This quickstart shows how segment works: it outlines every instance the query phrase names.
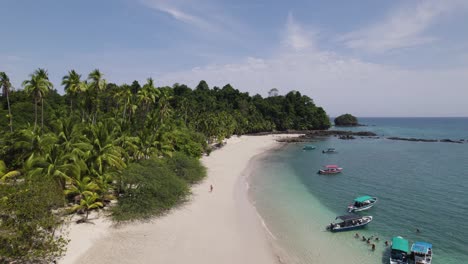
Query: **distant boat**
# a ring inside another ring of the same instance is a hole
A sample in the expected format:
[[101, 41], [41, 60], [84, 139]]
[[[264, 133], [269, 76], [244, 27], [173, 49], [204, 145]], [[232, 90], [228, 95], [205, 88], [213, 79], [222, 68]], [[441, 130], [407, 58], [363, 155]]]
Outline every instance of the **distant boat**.
[[342, 221], [338, 223], [331, 223], [331, 224], [327, 226], [327, 230], [331, 231], [332, 232], [337, 232], [348, 231], [362, 228], [364, 227], [372, 221], [373, 217], [371, 216], [362, 216], [354, 214], [349, 214], [347, 215], [339, 216], [335, 218], [335, 220], [339, 219]]
[[432, 244], [424, 242], [414, 242], [412, 245], [411, 250], [412, 255], [413, 253], [414, 259], [414, 263], [417, 264], [431, 264], [432, 260]]
[[339, 173], [344, 169], [342, 168], [341, 168], [336, 165], [326, 165], [324, 169], [321, 169], [317, 172], [320, 174], [335, 174]]
[[375, 204], [378, 200], [376, 197], [366, 196], [361, 196], [354, 199], [353, 203], [348, 206], [348, 211], [351, 212], [355, 212], [367, 210], [374, 206]]
[[408, 264], [408, 258], [409, 260], [408, 254], [409, 244], [408, 240], [405, 239], [400, 236], [398, 236], [392, 238], [392, 242], [390, 260], [390, 264]]
[[331, 154], [336, 153], [338, 152], [334, 149], [336, 148], [329, 148], [326, 150], [322, 150], [322, 153], [327, 154]]
[[306, 150], [312, 150], [316, 149], [316, 146], [312, 145], [306, 145], [301, 149]]

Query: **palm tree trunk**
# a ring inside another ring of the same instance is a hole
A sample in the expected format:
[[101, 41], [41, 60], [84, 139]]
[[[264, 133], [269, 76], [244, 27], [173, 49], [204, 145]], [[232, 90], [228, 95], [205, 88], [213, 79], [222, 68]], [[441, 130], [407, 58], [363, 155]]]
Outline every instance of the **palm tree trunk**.
[[41, 129], [42, 131], [44, 124], [44, 120], [43, 111], [44, 101], [42, 97], [41, 99]]
[[10, 131], [13, 132], [12, 119], [11, 109], [10, 104], [9, 97], [9, 93], [8, 90], [6, 94], [7, 100], [8, 109], [10, 121], [9, 127], [10, 125]]
[[37, 124], [37, 107], [38, 101], [36, 97], [35, 99], [35, 117], [34, 130], [36, 130]]

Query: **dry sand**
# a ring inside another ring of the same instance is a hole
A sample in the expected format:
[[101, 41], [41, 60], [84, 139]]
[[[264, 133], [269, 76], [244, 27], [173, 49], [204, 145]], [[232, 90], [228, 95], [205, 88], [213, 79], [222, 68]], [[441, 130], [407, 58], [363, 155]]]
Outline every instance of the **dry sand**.
[[[146, 223], [127, 224], [121, 227], [111, 227], [110, 223], [102, 218], [95, 220], [95, 224], [71, 225], [69, 237], [71, 241], [66, 255], [58, 263], [172, 263], [177, 264], [244, 263], [267, 264], [278, 263], [278, 258], [274, 253], [268, 234], [254, 208], [248, 201], [246, 183], [247, 167], [251, 158], [279, 145], [275, 140], [282, 135], [267, 135], [265, 136], [242, 136], [229, 139], [227, 145], [202, 158], [202, 162], [208, 169], [208, 176], [201, 184], [194, 186], [191, 201], [179, 208], [173, 210], [167, 215]], [[209, 191], [211, 184], [214, 188], [213, 192]]]

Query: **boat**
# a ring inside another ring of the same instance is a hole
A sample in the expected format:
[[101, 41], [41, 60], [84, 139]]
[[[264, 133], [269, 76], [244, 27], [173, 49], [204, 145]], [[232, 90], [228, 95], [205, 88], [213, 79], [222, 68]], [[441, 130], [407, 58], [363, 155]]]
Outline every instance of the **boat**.
[[409, 244], [408, 240], [407, 240], [400, 236], [398, 236], [392, 238], [391, 252], [390, 255], [390, 264], [408, 264], [409, 257], [408, 254]]
[[334, 149], [336, 148], [329, 148], [326, 150], [322, 150], [322, 153], [327, 154], [331, 154], [336, 153], [338, 152]]
[[349, 215], [344, 215], [336, 217], [335, 220], [341, 219], [340, 220], [342, 221], [338, 223], [331, 223], [331, 224], [327, 226], [327, 230], [331, 231], [332, 232], [339, 232], [352, 230], [362, 228], [364, 227], [372, 221], [373, 217], [371, 216], [362, 216], [355, 214], [347, 214]]
[[348, 211], [351, 212], [355, 212], [367, 210], [374, 206], [378, 199], [376, 197], [366, 196], [368, 195], [364, 196], [361, 196], [356, 198], [353, 203], [348, 206]]
[[336, 165], [326, 165], [324, 169], [321, 169], [317, 172], [320, 174], [335, 174], [339, 173], [344, 169], [342, 168], [341, 168]]
[[306, 145], [301, 149], [306, 150], [312, 150], [316, 149], [316, 146], [312, 145]]
[[425, 242], [414, 242], [412, 245], [411, 250], [411, 254], [413, 254], [414, 258], [414, 263], [417, 264], [430, 264], [432, 261], [432, 244]]

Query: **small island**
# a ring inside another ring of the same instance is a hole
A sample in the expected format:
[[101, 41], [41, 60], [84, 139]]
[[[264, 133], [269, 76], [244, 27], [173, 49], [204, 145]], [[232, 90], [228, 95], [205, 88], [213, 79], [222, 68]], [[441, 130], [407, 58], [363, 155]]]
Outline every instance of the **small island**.
[[347, 113], [339, 116], [334, 119], [335, 126], [360, 126], [359, 122], [358, 124], [358, 119], [354, 116], [350, 114]]

